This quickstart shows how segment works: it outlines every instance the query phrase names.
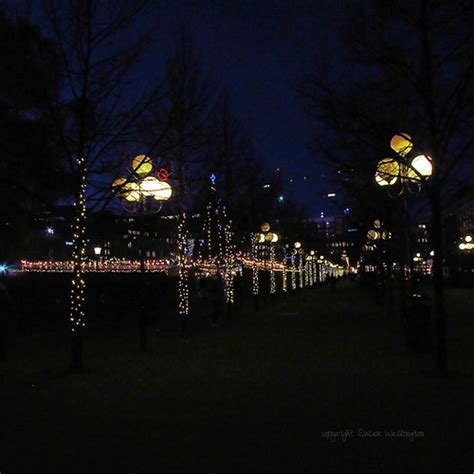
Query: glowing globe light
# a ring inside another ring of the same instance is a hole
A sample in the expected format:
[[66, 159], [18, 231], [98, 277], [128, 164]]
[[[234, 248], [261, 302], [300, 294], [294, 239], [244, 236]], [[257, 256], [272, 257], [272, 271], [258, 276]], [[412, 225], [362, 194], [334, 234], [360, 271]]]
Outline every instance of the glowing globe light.
[[271, 242], [274, 243], [276, 243], [279, 239], [278, 235], [276, 234], [271, 234], [272, 236]]
[[371, 240], [375, 240], [379, 238], [379, 233], [377, 231], [373, 230], [369, 230], [367, 233], [367, 238]]
[[258, 243], [262, 243], [265, 242], [265, 235], [260, 233], [259, 235], [258, 233]]
[[154, 192], [153, 196], [155, 200], [160, 201], [166, 201], [171, 197], [172, 193], [172, 189], [170, 185], [166, 182], [162, 181], [158, 181], [158, 185]]
[[374, 224], [373, 224], [375, 229], [379, 229], [381, 226], [381, 221], [378, 219], [377, 218], [374, 222]]
[[460, 244], [459, 245], [459, 249], [461, 250], [465, 250], [466, 246], [466, 244], [462, 243]]
[[272, 242], [273, 238], [273, 235], [275, 235], [271, 233], [267, 233], [265, 236], [265, 241], [270, 242]]
[[395, 152], [401, 156], [405, 156], [413, 149], [413, 144], [409, 135], [405, 133], [397, 134], [392, 137], [390, 144], [391, 147]]
[[117, 193], [122, 194], [124, 194], [124, 190], [123, 186], [126, 182], [126, 179], [124, 178], [119, 178], [115, 180], [114, 180], [112, 184], [112, 190]]
[[133, 182], [128, 182], [130, 183], [125, 184], [123, 188], [124, 192], [123, 191], [122, 195], [127, 201], [132, 202], [136, 202], [140, 200], [140, 193], [138, 184]]
[[427, 177], [431, 176], [432, 172], [432, 162], [430, 157], [425, 155], [417, 155], [411, 162], [410, 167], [407, 174], [410, 179], [415, 180], [419, 180], [423, 177]]
[[294, 243], [295, 250], [296, 249], [302, 248], [301, 247], [301, 243], [298, 241]]
[[138, 155], [133, 159], [132, 164], [132, 168], [135, 173], [140, 174], [146, 174], [151, 172], [153, 168], [153, 164], [151, 159], [145, 155]]
[[139, 182], [139, 187], [140, 191], [143, 196], [154, 196], [155, 192], [159, 189], [159, 181], [156, 177], [150, 176], [148, 176]]
[[468, 235], [466, 236], [465, 236], [464, 240], [469, 243], [473, 242], [472, 241], [472, 236]]
[[400, 169], [399, 165], [397, 161], [391, 158], [383, 158], [377, 165], [375, 176], [375, 179], [378, 185], [383, 186], [391, 185], [395, 184], [398, 179]]
[[264, 232], [268, 232], [270, 230], [270, 226], [269, 223], [263, 223], [261, 227], [261, 230]]

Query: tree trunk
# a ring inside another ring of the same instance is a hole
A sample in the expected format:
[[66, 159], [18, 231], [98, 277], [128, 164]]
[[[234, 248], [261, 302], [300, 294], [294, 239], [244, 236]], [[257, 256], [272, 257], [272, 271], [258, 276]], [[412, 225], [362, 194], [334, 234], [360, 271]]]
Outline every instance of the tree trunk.
[[430, 201], [432, 213], [431, 238], [434, 252], [433, 263], [433, 296], [434, 300], [433, 317], [433, 325], [435, 356], [435, 368], [440, 371], [446, 370], [447, 360], [446, 325], [444, 298], [443, 254], [443, 238], [442, 215], [440, 195], [440, 189], [436, 182], [434, 182], [430, 193]]
[[71, 370], [74, 372], [81, 372], [83, 369], [83, 363], [82, 340], [82, 329], [78, 327], [72, 334], [72, 341], [71, 364]]
[[75, 218], [73, 226], [73, 235], [74, 239], [73, 254], [73, 270], [72, 283], [70, 297], [70, 319], [72, 330], [72, 347], [71, 370], [80, 372], [83, 368], [82, 331], [85, 324], [85, 277], [84, 266], [86, 258], [86, 240], [85, 236], [86, 220], [86, 200], [85, 195], [87, 175], [84, 158], [78, 158], [79, 183], [77, 199], [75, 205]]
[[139, 306], [139, 343], [140, 351], [145, 352], [147, 349], [147, 328], [145, 297], [147, 297], [145, 286], [146, 286], [145, 263], [145, 212], [143, 198], [141, 195], [140, 206], [140, 280], [139, 299], [140, 297]]

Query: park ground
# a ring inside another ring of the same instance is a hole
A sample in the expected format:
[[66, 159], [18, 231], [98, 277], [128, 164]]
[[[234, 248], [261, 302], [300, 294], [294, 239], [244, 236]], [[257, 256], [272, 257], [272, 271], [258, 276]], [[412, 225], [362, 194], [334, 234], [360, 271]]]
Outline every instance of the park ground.
[[148, 353], [139, 353], [135, 329], [111, 324], [91, 328], [85, 342], [86, 373], [70, 374], [67, 370], [69, 351], [65, 332], [25, 336], [10, 347], [13, 356], [2, 368], [2, 453], [0, 459], [0, 473], [156, 473], [171, 474], [195, 472], [216, 473], [417, 473], [474, 473], [473, 425], [474, 353], [473, 291], [461, 290], [448, 292], [450, 365], [456, 376], [447, 378], [431, 377], [423, 371], [432, 367], [432, 356], [407, 354], [396, 315], [388, 316], [367, 291], [352, 283], [332, 290], [328, 288], [306, 289], [297, 294], [279, 298], [256, 312], [249, 303], [235, 313], [232, 319], [212, 328], [204, 318], [194, 324], [192, 338], [181, 339], [176, 328], [154, 328]]

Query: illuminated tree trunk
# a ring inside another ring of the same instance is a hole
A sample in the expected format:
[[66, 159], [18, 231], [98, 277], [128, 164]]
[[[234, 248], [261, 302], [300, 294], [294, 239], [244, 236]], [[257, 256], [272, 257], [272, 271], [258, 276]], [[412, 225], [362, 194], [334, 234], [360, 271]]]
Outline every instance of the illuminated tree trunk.
[[181, 318], [183, 336], [187, 335], [187, 325], [189, 314], [189, 296], [188, 273], [186, 262], [187, 258], [186, 254], [187, 244], [186, 215], [183, 211], [178, 228], [178, 269], [179, 273], [178, 290], [178, 312]]
[[303, 264], [303, 255], [300, 253], [298, 253], [299, 259], [299, 264], [298, 268], [299, 274], [299, 287], [302, 288], [304, 287], [304, 283]]
[[258, 239], [256, 234], [252, 234], [251, 238], [252, 260], [252, 292], [254, 300], [255, 310], [258, 311], [258, 305], [259, 283], [259, 279], [257, 259], [258, 254], [257, 249], [257, 239]]
[[271, 243], [270, 246], [270, 293], [273, 294], [276, 292], [276, 283], [274, 266], [275, 260], [275, 249], [274, 247]]
[[75, 371], [81, 371], [83, 368], [82, 343], [82, 332], [85, 325], [85, 281], [84, 266], [86, 258], [86, 240], [85, 236], [86, 224], [86, 200], [85, 196], [86, 184], [86, 175], [85, 160], [81, 157], [77, 162], [79, 171], [80, 181], [79, 190], [75, 204], [75, 219], [73, 225], [73, 270], [72, 283], [70, 295], [70, 318], [72, 333], [72, 350], [71, 369]]

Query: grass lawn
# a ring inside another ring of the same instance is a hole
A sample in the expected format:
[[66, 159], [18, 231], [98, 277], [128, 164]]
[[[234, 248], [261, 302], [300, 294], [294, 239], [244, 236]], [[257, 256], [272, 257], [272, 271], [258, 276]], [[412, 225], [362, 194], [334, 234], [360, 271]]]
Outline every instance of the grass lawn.
[[[432, 366], [430, 355], [408, 356], [402, 344], [397, 318], [390, 320], [363, 289], [350, 285], [332, 290], [324, 288], [310, 289], [281, 299], [255, 313], [250, 304], [214, 329], [201, 320], [195, 323], [191, 339], [182, 339], [171, 329], [153, 330], [149, 353], [138, 353], [136, 329], [113, 325], [91, 328], [85, 342], [85, 358], [88, 371], [76, 376], [65, 372], [69, 358], [68, 336], [66, 330], [20, 339], [12, 347], [14, 356], [2, 369], [2, 446], [0, 473], [187, 473], [195, 471], [209, 473], [439, 473], [447, 474], [470, 473], [474, 471], [474, 452], [472, 448], [473, 348], [472, 292], [466, 290], [448, 293], [451, 366], [459, 371], [454, 379], [435, 379], [421, 374], [421, 370]], [[417, 431], [416, 439], [402, 433]]]

